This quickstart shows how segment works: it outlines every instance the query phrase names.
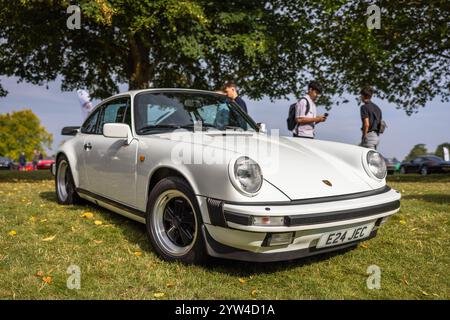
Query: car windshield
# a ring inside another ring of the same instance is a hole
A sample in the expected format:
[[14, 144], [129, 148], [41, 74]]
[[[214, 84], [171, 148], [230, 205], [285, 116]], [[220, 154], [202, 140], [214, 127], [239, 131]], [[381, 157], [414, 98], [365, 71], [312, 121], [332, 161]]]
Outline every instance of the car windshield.
[[193, 130], [195, 125], [201, 125], [205, 131], [211, 128], [219, 130], [228, 130], [257, 131], [257, 126], [251, 118], [243, 112], [239, 106], [234, 102], [230, 101], [227, 97], [216, 94], [185, 92], [152, 92], [138, 94], [135, 99], [134, 116], [135, 114], [135, 126], [137, 134], [147, 134], [164, 130], [172, 130], [182, 128]]

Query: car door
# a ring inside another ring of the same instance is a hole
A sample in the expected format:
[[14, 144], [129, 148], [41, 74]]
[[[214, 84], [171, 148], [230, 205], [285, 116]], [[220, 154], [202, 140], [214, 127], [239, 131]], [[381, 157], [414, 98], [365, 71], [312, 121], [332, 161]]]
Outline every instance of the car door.
[[137, 148], [138, 142], [134, 139], [128, 146], [125, 139], [115, 138], [111, 138], [103, 136], [103, 126], [107, 123], [123, 123], [127, 124], [131, 127], [131, 101], [129, 96], [114, 99], [104, 104], [101, 108], [97, 125], [96, 134], [86, 136], [84, 143], [85, 151], [85, 161], [86, 173], [90, 192], [130, 206], [135, 206], [136, 198], [136, 178]]
[[81, 127], [80, 132], [75, 138], [76, 140], [74, 144], [74, 147], [76, 151], [77, 160], [77, 168], [76, 168], [79, 173], [79, 183], [78, 187], [85, 190], [90, 190], [87, 171], [86, 162], [86, 156], [89, 150], [89, 146], [84, 142], [93, 140], [93, 135], [97, 135], [97, 124], [99, 117], [101, 107], [98, 107], [92, 111]]

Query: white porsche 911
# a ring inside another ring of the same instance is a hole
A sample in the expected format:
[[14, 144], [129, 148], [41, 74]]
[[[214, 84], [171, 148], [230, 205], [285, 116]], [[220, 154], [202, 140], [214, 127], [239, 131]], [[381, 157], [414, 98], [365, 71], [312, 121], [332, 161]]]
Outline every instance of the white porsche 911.
[[74, 136], [64, 143], [57, 152], [57, 161], [53, 169], [58, 203], [63, 204], [77, 203], [82, 198], [145, 224], [149, 239], [155, 251], [165, 260], [197, 263], [210, 256], [240, 260], [265, 262], [293, 259], [349, 247], [375, 236], [379, 227], [400, 208], [400, 194], [385, 184], [386, 168], [383, 157], [376, 151], [355, 146], [333, 142], [268, 135], [236, 104], [223, 95], [205, 91], [181, 89], [149, 89], [123, 93], [107, 99], [96, 107], [81, 127], [65, 127], [61, 134]]

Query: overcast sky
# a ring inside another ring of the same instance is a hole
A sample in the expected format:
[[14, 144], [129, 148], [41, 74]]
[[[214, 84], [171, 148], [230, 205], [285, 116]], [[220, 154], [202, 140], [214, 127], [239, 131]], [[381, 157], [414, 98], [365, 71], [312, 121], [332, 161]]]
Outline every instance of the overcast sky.
[[[434, 152], [437, 146], [444, 142], [450, 142], [450, 109], [448, 103], [441, 103], [439, 98], [429, 102], [425, 108], [421, 108], [417, 114], [407, 116], [403, 110], [394, 108], [395, 106], [375, 98], [373, 101], [382, 109], [384, 118], [388, 126], [381, 138], [379, 150], [385, 157], [396, 157], [401, 161], [416, 143], [425, 143], [429, 151]], [[40, 117], [42, 123], [54, 137], [53, 151], [65, 137], [60, 135], [61, 128], [65, 126], [78, 125], [82, 122], [82, 115], [76, 92], [61, 92], [59, 81], [49, 83], [49, 88], [23, 83], [18, 84], [16, 78], [10, 78], [0, 77], [1, 85], [10, 92], [6, 98], [0, 98], [0, 113], [10, 112], [14, 110], [31, 109]], [[361, 133], [361, 121], [359, 117], [359, 107], [354, 97], [348, 97], [350, 102], [333, 108], [327, 121], [316, 126], [316, 138], [353, 144], [359, 144]], [[257, 101], [251, 101], [244, 96], [251, 116], [258, 122], [266, 122], [268, 129], [280, 129], [280, 135], [290, 135], [286, 128], [286, 119], [289, 105], [295, 100], [279, 100], [272, 102], [268, 99]], [[319, 113], [325, 112], [324, 108], [319, 107]], [[95, 105], [100, 101], [94, 101]]]

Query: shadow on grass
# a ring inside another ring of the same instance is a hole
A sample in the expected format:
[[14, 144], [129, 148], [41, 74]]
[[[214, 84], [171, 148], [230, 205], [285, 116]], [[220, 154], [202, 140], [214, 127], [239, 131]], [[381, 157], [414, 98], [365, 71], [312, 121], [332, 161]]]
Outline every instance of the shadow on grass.
[[45, 180], [52, 180], [54, 179], [52, 175], [49, 170], [43, 170], [41, 171], [0, 171], [0, 183], [14, 183], [35, 182], [39, 182]]
[[402, 196], [402, 199], [406, 200], [410, 200], [415, 199], [421, 201], [429, 202], [433, 203], [442, 204], [450, 204], [450, 194], [428, 194], [418, 195], [412, 194], [414, 195], [406, 195]]
[[387, 178], [388, 183], [391, 182], [400, 183], [404, 182], [405, 183], [426, 183], [441, 182], [439, 183], [446, 182], [450, 182], [450, 173], [444, 173], [442, 174], [430, 174], [426, 176], [422, 176], [418, 174], [402, 174], [388, 175]]
[[310, 257], [300, 258], [293, 260], [273, 262], [264, 262], [266, 263], [258, 262], [251, 262], [239, 261], [215, 258], [211, 258], [209, 263], [202, 266], [206, 269], [233, 276], [246, 277], [256, 274], [269, 274], [310, 265], [333, 258], [333, 257], [344, 254], [355, 249], [356, 245], [354, 246], [338, 250], [331, 252], [318, 254]]
[[[308, 257], [285, 261], [261, 263], [238, 261], [211, 257], [204, 263], [199, 266], [209, 271], [214, 271], [233, 276], [246, 277], [255, 274], [259, 274], [263, 273], [268, 274], [312, 264], [329, 259], [335, 256], [343, 254], [354, 249], [356, 246], [345, 248], [332, 252], [324, 253]], [[136, 244], [141, 250], [156, 253], [151, 246], [146, 234], [145, 225], [120, 215], [93, 203], [86, 201], [83, 205], [64, 206], [68, 210], [94, 210], [100, 212], [103, 220], [105, 220], [119, 228], [122, 234], [128, 242]], [[40, 197], [45, 200], [56, 203], [56, 196], [55, 192], [40, 192]]]

